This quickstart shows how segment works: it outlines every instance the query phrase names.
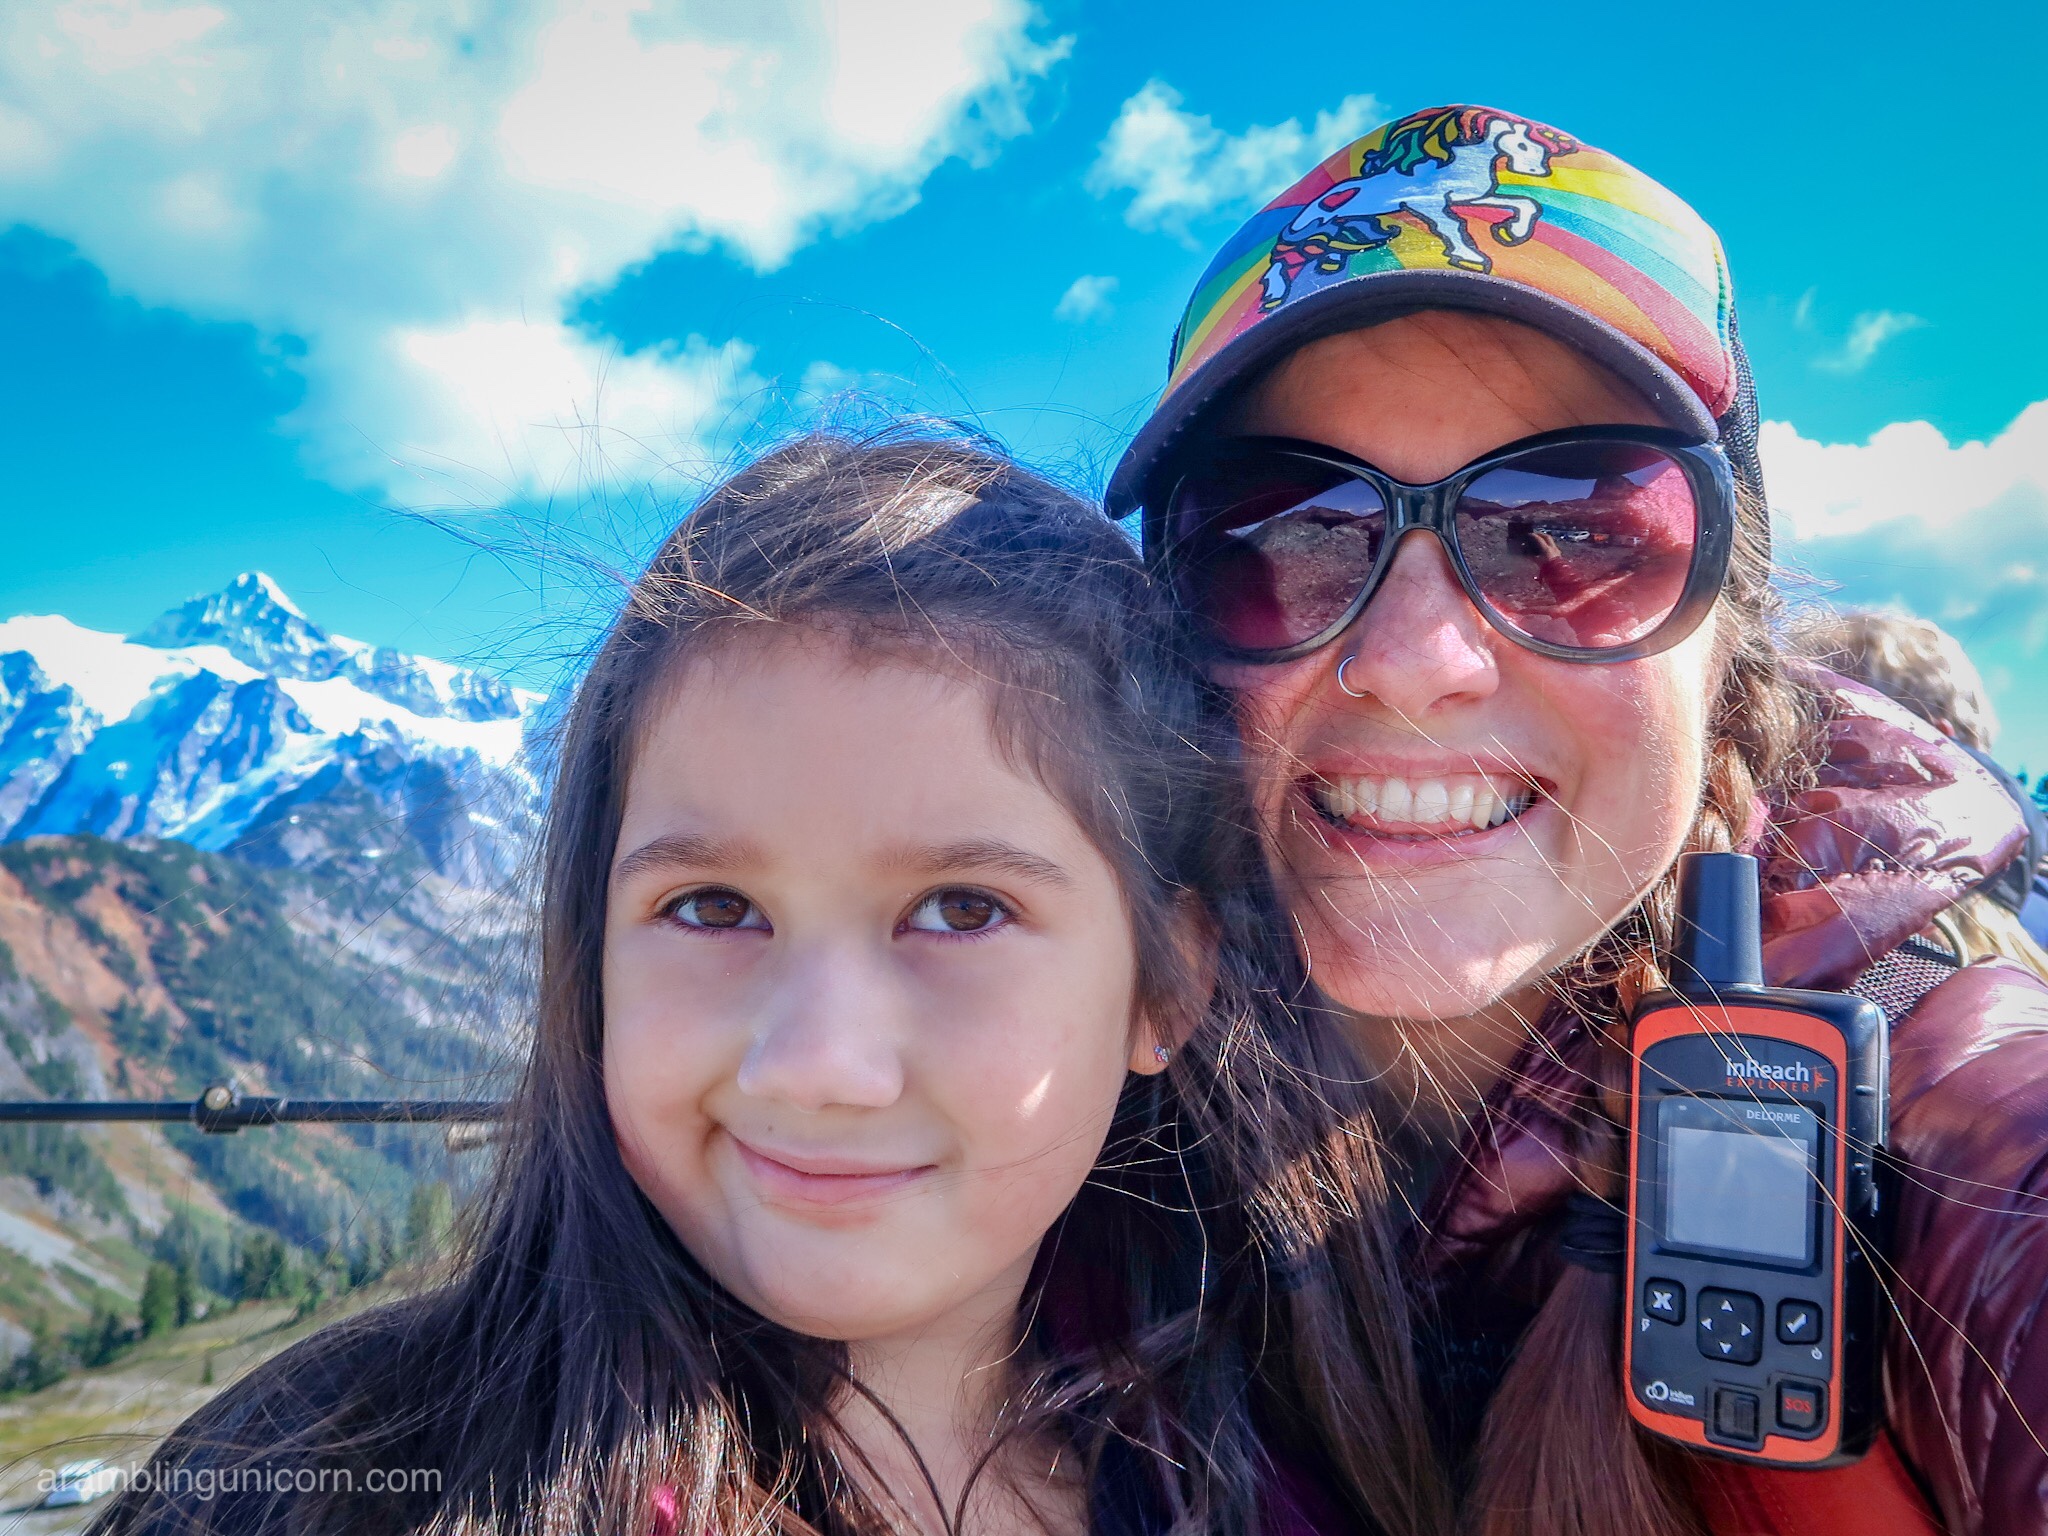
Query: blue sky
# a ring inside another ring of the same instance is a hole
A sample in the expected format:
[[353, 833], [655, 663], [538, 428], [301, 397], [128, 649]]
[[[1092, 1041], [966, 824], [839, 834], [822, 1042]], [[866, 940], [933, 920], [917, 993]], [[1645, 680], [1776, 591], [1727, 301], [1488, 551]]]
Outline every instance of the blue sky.
[[2038, 188], [2042, 8], [1974, 7], [1949, 26], [1907, 5], [1347, 9], [1001, 0], [765, 0], [748, 8], [507, 0], [495, 5], [258, 6], [251, 0], [18, 0], [0, 28], [0, 615], [46, 610], [121, 631], [247, 567], [268, 569], [323, 623], [361, 637], [507, 668], [544, 687], [582, 639], [602, 566], [630, 563], [705, 475], [750, 442], [863, 391], [979, 425], [1080, 484], [1096, 484], [1159, 385], [1168, 336], [1210, 244], [1349, 131], [1433, 101], [1483, 100], [1548, 121], [1635, 162], [1688, 197], [1725, 237], [1769, 431], [1766, 463], [1792, 558], [1855, 601], [1900, 603], [1948, 622], [1979, 654], [2007, 722], [2005, 756], [2048, 770], [2048, 381], [2048, 198]]

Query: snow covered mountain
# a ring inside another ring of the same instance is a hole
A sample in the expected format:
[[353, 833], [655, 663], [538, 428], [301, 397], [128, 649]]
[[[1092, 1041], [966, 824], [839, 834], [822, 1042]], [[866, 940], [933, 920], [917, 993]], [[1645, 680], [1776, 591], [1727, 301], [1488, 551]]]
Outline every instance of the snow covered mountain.
[[247, 572], [221, 591], [190, 600], [129, 638], [86, 629], [57, 616], [23, 616], [0, 622], [0, 841], [52, 833], [169, 837], [255, 862], [302, 868], [392, 858], [464, 885], [502, 885], [531, 846], [539, 797], [524, 758], [529, 727], [544, 700], [484, 673], [329, 634], [311, 621], [266, 575]]
[[[504, 1068], [521, 1054], [531, 1001], [529, 903], [517, 877], [536, 840], [540, 798], [525, 752], [543, 700], [486, 674], [326, 633], [261, 574], [247, 574], [122, 638], [48, 615], [0, 621], [0, 1098], [188, 1098], [215, 1080], [301, 1097], [485, 1097], [505, 1092]], [[283, 1131], [215, 1139], [148, 1124], [36, 1128], [34, 1137], [0, 1137], [0, 1382], [35, 1338], [55, 1339], [49, 1359], [71, 1361], [107, 1306], [132, 1319], [150, 1260], [214, 1263], [203, 1285], [226, 1291], [236, 1244], [261, 1227], [312, 1253], [361, 1251], [374, 1225], [401, 1222], [417, 1179], [452, 1177], [453, 1159], [432, 1130], [345, 1136]]]

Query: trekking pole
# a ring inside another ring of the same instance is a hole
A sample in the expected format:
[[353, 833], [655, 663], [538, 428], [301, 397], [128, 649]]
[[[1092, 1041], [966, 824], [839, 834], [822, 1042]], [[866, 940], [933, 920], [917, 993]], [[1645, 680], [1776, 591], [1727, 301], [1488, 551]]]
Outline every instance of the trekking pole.
[[195, 1100], [117, 1101], [0, 1101], [0, 1123], [128, 1122], [189, 1123], [209, 1134], [233, 1134], [249, 1127], [302, 1123], [388, 1123], [489, 1122], [503, 1119], [508, 1110], [505, 1102], [489, 1100], [402, 1100], [305, 1099], [280, 1096], [241, 1095], [230, 1083], [209, 1084]]

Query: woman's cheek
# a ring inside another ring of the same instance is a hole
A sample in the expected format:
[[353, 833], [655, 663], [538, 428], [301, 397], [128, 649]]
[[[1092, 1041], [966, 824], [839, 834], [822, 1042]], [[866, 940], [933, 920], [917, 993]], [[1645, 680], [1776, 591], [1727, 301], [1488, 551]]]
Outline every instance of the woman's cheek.
[[[1608, 919], [1616, 918], [1667, 866], [1680, 849], [1696, 818], [1704, 781], [1705, 693], [1697, 656], [1687, 647], [1612, 669], [1582, 669], [1593, 674], [1563, 716], [1578, 723], [1582, 786], [1571, 807], [1580, 843], [1580, 863], [1589, 875], [1599, 871], [1598, 889], [1588, 893]], [[1612, 679], [1596, 675], [1611, 670]]]
[[1291, 663], [1267, 666], [1223, 665], [1212, 670], [1213, 679], [1231, 694], [1239, 732], [1253, 773], [1253, 808], [1269, 838], [1277, 836], [1288, 797], [1301, 772], [1303, 747], [1317, 734], [1335, 725], [1341, 728], [1346, 708], [1329, 698], [1331, 658], [1318, 653]]

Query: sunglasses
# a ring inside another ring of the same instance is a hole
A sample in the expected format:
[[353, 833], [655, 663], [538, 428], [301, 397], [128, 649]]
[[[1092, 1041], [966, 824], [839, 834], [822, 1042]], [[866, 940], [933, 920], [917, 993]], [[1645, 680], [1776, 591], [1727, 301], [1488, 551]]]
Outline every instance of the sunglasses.
[[1601, 426], [1546, 433], [1502, 448], [1429, 485], [1407, 484], [1337, 450], [1305, 441], [1258, 437], [1218, 441], [1189, 455], [1164, 499], [1146, 510], [1145, 541], [1180, 601], [1225, 658], [1255, 662], [1289, 661], [1327, 645], [1355, 621], [1384, 578], [1405, 532], [1425, 528], [1440, 541], [1467, 598], [1495, 630], [1529, 650], [1564, 660], [1620, 663], [1677, 645], [1702, 622], [1725, 580], [1734, 531], [1735, 488], [1722, 450], [1661, 428]]

